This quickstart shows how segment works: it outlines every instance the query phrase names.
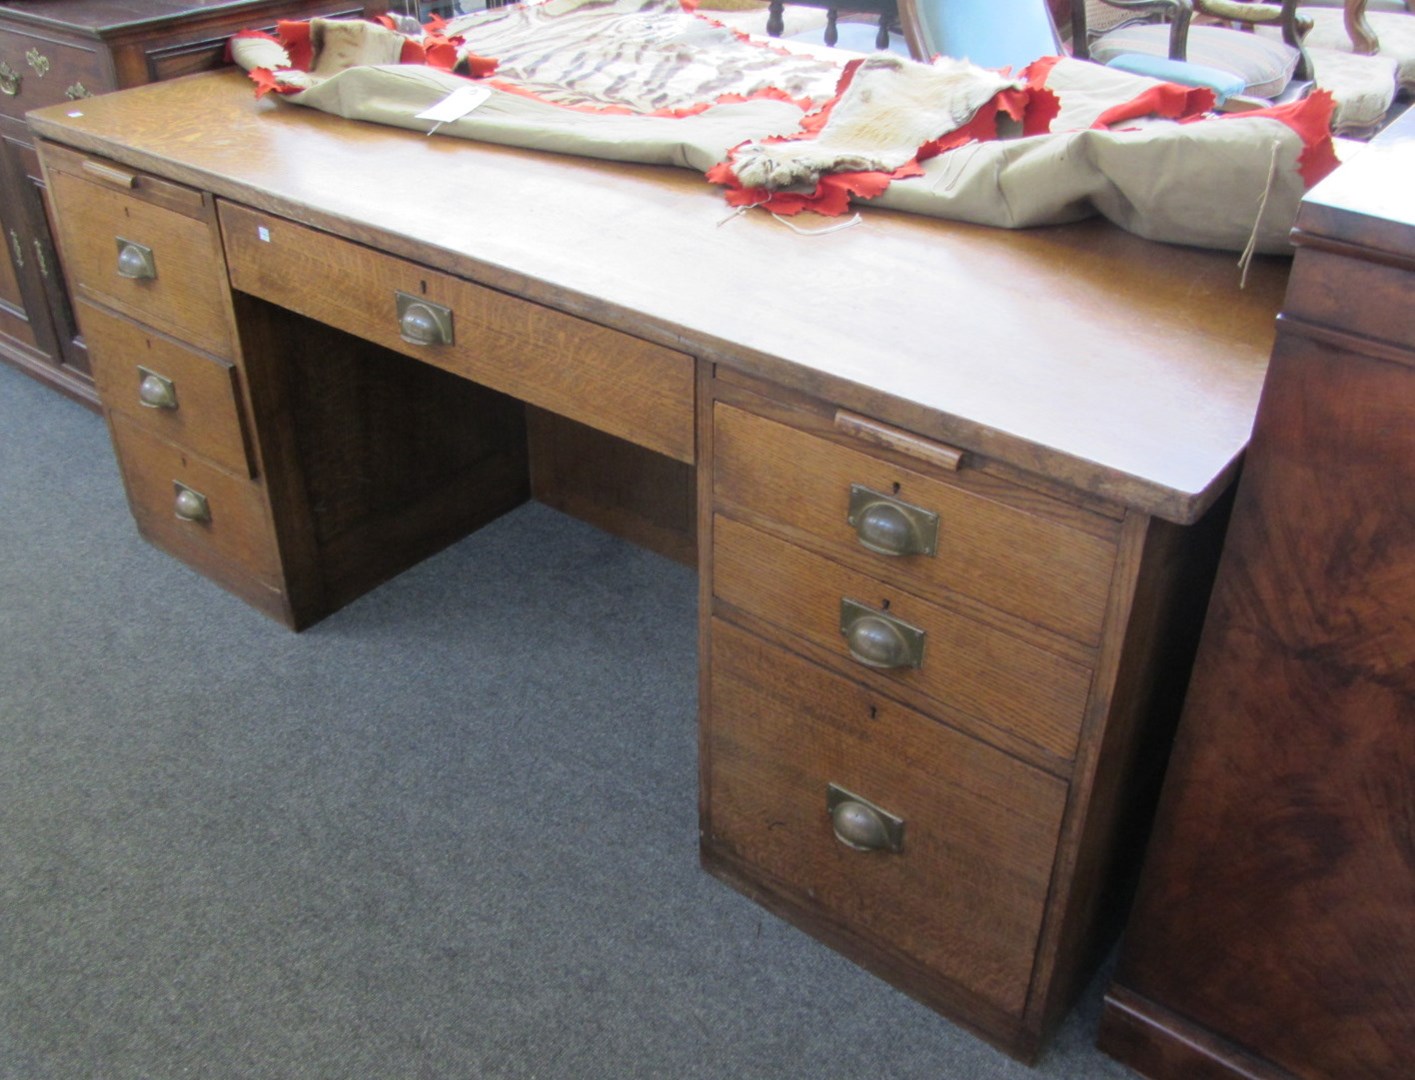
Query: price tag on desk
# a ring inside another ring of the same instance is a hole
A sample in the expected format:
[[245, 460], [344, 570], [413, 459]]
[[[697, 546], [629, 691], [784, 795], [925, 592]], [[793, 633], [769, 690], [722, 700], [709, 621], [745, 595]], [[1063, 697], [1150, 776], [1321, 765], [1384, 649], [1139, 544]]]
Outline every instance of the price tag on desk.
[[491, 89], [481, 86], [464, 86], [457, 89], [436, 104], [416, 115], [417, 118], [435, 121], [434, 126], [426, 133], [431, 134], [444, 124], [460, 119], [484, 103], [491, 95]]

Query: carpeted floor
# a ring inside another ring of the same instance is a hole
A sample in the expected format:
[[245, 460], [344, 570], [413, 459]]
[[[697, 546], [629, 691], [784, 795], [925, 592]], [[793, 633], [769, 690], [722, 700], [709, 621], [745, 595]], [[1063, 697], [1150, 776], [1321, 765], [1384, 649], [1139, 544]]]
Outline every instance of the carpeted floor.
[[696, 845], [694, 579], [689, 571], [535, 504], [520, 509], [299, 636], [288, 633], [141, 541], [133, 531], [101, 419], [0, 363], [0, 1079], [9, 1080], [564, 1078], [1121, 1078], [1133, 1075], [1093, 1049], [1099, 980], [1034, 1071], [1013, 1062], [753, 905], [698, 869]]

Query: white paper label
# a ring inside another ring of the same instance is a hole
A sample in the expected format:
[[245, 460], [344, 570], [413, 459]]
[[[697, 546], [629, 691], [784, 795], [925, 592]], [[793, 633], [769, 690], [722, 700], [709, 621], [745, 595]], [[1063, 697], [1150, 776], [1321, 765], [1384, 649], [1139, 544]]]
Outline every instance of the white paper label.
[[416, 114], [417, 118], [434, 121], [440, 125], [460, 119], [485, 102], [491, 95], [490, 89], [482, 86], [467, 86], [459, 88], [425, 111]]

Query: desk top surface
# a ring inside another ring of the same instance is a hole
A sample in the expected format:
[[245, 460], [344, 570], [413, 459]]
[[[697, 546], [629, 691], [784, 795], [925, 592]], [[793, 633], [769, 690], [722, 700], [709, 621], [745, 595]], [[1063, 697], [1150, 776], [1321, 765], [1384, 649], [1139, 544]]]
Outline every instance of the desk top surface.
[[1102, 221], [1013, 231], [932, 220], [863, 206], [858, 226], [806, 237], [759, 211], [732, 218], [719, 190], [690, 170], [611, 163], [479, 144], [349, 121], [272, 99], [258, 101], [243, 74], [227, 71], [155, 84], [30, 114], [39, 134], [692, 353], [745, 370], [1081, 489], [1177, 521], [1194, 520], [1223, 488], [1248, 440], [1290, 263], [1260, 256], [1241, 291], [1235, 256], [1146, 242]]

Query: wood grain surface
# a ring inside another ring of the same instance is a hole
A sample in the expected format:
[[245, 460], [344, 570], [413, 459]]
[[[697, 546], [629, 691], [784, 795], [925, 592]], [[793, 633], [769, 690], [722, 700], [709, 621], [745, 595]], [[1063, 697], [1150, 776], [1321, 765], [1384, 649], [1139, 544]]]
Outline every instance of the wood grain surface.
[[351, 122], [269, 99], [258, 101], [244, 76], [230, 72], [181, 79], [30, 115], [37, 133], [128, 162], [156, 167], [202, 188], [682, 350], [818, 394], [855, 411], [1175, 520], [1195, 519], [1226, 484], [1247, 441], [1289, 263], [1260, 257], [1241, 290], [1234, 255], [1150, 243], [1102, 222], [1010, 232], [862, 208], [861, 224], [826, 236], [801, 236], [766, 215], [729, 216], [720, 192], [688, 170], [601, 162], [498, 147]]

